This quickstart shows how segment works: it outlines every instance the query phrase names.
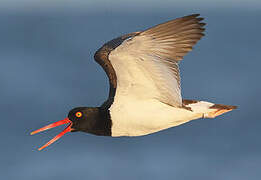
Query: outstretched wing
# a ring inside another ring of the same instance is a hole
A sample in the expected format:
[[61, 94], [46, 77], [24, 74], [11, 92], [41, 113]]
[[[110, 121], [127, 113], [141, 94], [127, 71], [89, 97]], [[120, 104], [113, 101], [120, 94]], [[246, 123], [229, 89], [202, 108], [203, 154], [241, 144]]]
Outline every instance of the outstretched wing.
[[195, 14], [166, 22], [153, 27], [141, 32], [137, 32], [125, 35], [115, 39], [107, 43], [95, 53], [95, 60], [103, 67], [109, 78], [110, 82], [110, 92], [109, 99], [111, 99], [115, 96], [116, 88], [119, 95], [129, 96], [141, 99], [157, 99], [162, 102], [177, 107], [182, 106], [182, 102], [180, 86], [180, 78], [179, 74], [178, 61], [182, 60], [184, 55], [188, 52], [192, 50], [192, 47], [203, 35], [204, 28], [201, 28], [206, 24], [200, 22], [204, 18], [198, 18], [199, 14]]

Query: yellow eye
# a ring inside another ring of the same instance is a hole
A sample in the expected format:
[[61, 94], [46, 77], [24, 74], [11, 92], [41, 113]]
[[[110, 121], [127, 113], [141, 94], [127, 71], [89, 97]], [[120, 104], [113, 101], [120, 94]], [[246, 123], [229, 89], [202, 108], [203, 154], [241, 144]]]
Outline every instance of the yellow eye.
[[80, 117], [82, 117], [82, 113], [80, 112], [78, 112], [74, 115], [79, 118]]

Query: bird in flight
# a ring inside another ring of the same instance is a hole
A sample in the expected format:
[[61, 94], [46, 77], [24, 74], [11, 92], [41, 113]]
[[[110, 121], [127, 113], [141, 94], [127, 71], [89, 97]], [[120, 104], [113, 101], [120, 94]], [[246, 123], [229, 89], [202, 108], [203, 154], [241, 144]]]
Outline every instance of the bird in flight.
[[141, 136], [153, 133], [188, 122], [195, 119], [202, 118], [213, 118], [236, 108], [236, 106], [231, 106], [196, 100], [188, 100], [182, 99], [181, 93], [179, 69], [178, 64], [183, 58], [204, 35], [203, 20], [198, 14], [191, 15], [179, 18], [160, 24], [145, 30], [124, 35], [114, 39], [106, 43], [95, 53], [94, 58], [102, 67], [108, 76], [110, 86], [108, 99], [99, 107], [77, 107], [71, 110], [66, 118], [57, 122], [51, 124], [32, 132], [31, 135], [60, 125], [69, 124], [64, 130], [39, 149], [41, 150], [53, 143], [66, 133], [80, 131], [96, 135], [117, 137], [122, 136]]

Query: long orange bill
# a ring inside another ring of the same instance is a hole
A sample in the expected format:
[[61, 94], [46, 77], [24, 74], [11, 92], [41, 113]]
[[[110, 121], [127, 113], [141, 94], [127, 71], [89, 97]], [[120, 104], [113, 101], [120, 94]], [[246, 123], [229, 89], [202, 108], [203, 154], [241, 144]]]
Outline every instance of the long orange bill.
[[48, 142], [43, 146], [38, 149], [39, 151], [45, 148], [53, 143], [63, 136], [65, 133], [73, 131], [72, 130], [71, 128], [72, 122], [67, 118], [64, 119], [56, 122], [43, 127], [35, 131], [31, 132], [31, 135], [47, 130], [64, 124], [70, 123], [69, 126], [68, 126], [60, 133]]

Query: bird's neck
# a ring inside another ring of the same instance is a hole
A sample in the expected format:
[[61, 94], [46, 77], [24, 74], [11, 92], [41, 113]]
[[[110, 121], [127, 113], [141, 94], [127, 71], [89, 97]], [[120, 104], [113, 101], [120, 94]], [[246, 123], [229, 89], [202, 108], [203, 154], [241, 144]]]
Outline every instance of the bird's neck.
[[88, 121], [91, 121], [91, 124], [88, 129], [84, 130], [86, 132], [97, 135], [107, 136], [111, 136], [111, 128], [112, 122], [110, 118], [109, 110], [106, 108], [96, 107], [92, 109], [94, 110], [91, 116], [92, 117], [89, 117]]

